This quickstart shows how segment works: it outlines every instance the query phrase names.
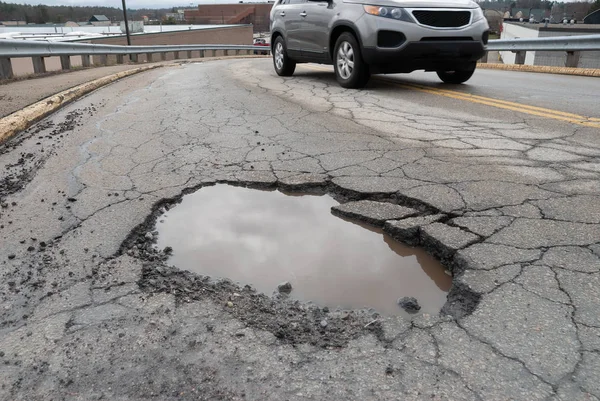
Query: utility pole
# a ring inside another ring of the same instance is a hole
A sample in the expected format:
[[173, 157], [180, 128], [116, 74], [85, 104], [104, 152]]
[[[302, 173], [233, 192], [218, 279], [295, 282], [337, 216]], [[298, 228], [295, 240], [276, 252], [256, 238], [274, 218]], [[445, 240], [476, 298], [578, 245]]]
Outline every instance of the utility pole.
[[131, 44], [130, 33], [128, 24], [127, 13], [126, 5], [125, 0], [122, 0], [122, 2], [124, 18], [125, 29], [126, 31], [127, 45], [130, 46]]

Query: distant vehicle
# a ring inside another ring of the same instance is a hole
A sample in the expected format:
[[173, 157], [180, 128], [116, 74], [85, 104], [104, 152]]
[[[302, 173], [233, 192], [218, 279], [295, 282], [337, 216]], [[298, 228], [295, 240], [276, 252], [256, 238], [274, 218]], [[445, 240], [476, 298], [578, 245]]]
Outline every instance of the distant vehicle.
[[[257, 38], [255, 39], [254, 40], [254, 46], [268, 47], [271, 45], [265, 41], [267, 40], [263, 38]], [[267, 55], [268, 53], [268, 51], [254, 51], [255, 56], [257, 54]]]
[[277, 0], [271, 11], [271, 39], [274, 68], [279, 76], [292, 76], [297, 63], [310, 62], [325, 64], [333, 64], [337, 80], [341, 86], [348, 88], [360, 88], [366, 85], [372, 73], [406, 73], [415, 70], [435, 71], [443, 82], [456, 84], [466, 82], [474, 73], [477, 60], [483, 56], [489, 35], [489, 27], [481, 8], [472, 0]]

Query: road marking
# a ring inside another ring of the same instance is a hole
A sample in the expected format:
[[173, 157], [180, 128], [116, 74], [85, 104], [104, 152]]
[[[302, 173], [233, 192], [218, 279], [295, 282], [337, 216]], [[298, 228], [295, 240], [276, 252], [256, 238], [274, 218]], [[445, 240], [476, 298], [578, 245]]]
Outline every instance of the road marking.
[[[594, 118], [566, 112], [534, 106], [492, 98], [451, 90], [424, 85], [408, 83], [402, 83], [386, 77], [376, 76], [372, 78], [384, 82], [406, 89], [416, 90], [422, 92], [485, 105], [489, 106], [536, 116], [558, 120], [587, 127], [600, 128], [600, 118]], [[322, 67], [311, 65], [303, 65], [302, 67], [316, 71], [327, 72], [332, 72], [331, 68]]]

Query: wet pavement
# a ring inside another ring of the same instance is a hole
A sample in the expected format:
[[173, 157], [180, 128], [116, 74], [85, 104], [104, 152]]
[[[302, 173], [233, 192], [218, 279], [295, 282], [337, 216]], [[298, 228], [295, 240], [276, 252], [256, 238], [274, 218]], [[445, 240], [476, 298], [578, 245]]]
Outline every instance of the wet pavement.
[[312, 302], [323, 307], [347, 309], [371, 308], [382, 314], [402, 314], [403, 310], [396, 304], [399, 297], [416, 297], [424, 313], [438, 314], [445, 302], [452, 281], [439, 262], [422, 250], [408, 247], [392, 239], [380, 229], [354, 224], [331, 215], [330, 208], [339, 204], [329, 195], [286, 195], [278, 191], [262, 191], [224, 185], [201, 188], [193, 194], [184, 196], [179, 204], [157, 218], [158, 248], [172, 247], [174, 253], [167, 262], [179, 268], [215, 278], [227, 278], [239, 282], [241, 286], [249, 284], [268, 296], [277, 291], [278, 284], [288, 281], [292, 284], [291, 298]]
[[[0, 400], [74, 399], [247, 400], [597, 400], [600, 395], [600, 298], [599, 135], [595, 129], [388, 86], [375, 80], [364, 92], [341, 89], [331, 74], [299, 71], [293, 78], [276, 78], [269, 60], [228, 60], [175, 67], [131, 77], [99, 90], [65, 108], [0, 148], [0, 231]], [[418, 313], [410, 318], [353, 311], [329, 310], [294, 300], [277, 300], [225, 279], [219, 281], [169, 266], [168, 254], [156, 250], [155, 222], [166, 206], [173, 211], [182, 197], [218, 183], [332, 196], [340, 205], [331, 209], [334, 214], [380, 227], [391, 237], [421, 248], [437, 257], [452, 274], [452, 285], [440, 314]]]

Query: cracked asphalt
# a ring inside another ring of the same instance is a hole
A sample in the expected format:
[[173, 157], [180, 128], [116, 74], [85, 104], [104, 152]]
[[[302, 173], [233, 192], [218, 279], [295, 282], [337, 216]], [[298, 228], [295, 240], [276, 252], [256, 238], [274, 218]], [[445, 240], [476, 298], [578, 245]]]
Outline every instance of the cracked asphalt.
[[[0, 147], [0, 302], [0, 398], [4, 400], [184, 399], [193, 400], [599, 400], [600, 394], [600, 138], [596, 129], [395, 88], [375, 80], [364, 92], [339, 88], [331, 74], [300, 69], [294, 78], [275, 77], [269, 60], [243, 60], [194, 63], [145, 72], [105, 87], [54, 114]], [[227, 280], [216, 282], [166, 265], [166, 253], [153, 251], [151, 234], [156, 216], [176, 204], [181, 195], [217, 183], [303, 192], [329, 193], [344, 204], [336, 212], [380, 226], [397, 240], [420, 246], [440, 259], [453, 274], [453, 286], [440, 315], [417, 315], [412, 319], [374, 315], [371, 311], [333, 311], [282, 299], [273, 299]]]

